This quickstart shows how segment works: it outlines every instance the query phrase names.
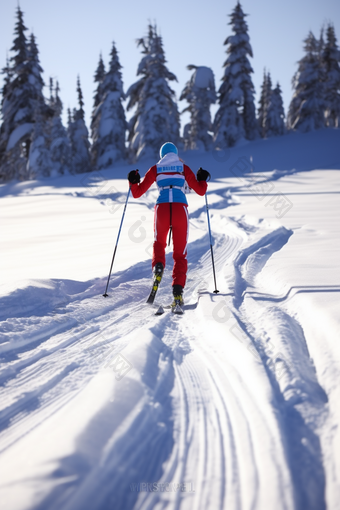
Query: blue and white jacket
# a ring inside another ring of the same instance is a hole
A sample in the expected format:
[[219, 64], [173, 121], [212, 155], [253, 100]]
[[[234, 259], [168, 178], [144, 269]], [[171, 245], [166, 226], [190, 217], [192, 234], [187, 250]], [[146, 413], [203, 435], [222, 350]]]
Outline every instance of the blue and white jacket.
[[187, 201], [184, 190], [185, 190], [185, 184], [184, 165], [175, 153], [168, 153], [156, 164], [157, 172], [156, 183], [159, 189], [160, 193], [156, 204], [177, 202], [182, 203], [187, 205]]
[[157, 204], [177, 202], [187, 206], [187, 202], [184, 190], [186, 186], [195, 191], [198, 195], [203, 196], [207, 190], [207, 185], [206, 181], [197, 181], [196, 176], [188, 166], [180, 161], [178, 156], [173, 153], [168, 153], [155, 165], [149, 169], [140, 183], [130, 183], [130, 188], [134, 198], [138, 198], [146, 192], [155, 181], [160, 191]]

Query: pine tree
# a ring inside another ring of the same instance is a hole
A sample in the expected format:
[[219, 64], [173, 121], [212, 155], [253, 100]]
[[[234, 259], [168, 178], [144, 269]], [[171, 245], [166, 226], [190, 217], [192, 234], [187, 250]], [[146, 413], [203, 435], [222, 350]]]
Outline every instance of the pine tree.
[[125, 143], [125, 136], [127, 128], [127, 124], [122, 101], [125, 97], [123, 90], [122, 75], [117, 50], [113, 42], [108, 72], [103, 77], [98, 87], [95, 99], [101, 97], [101, 101], [94, 109], [91, 125], [93, 145], [92, 143], [91, 151], [93, 166], [99, 170], [107, 168], [111, 166], [117, 161], [126, 159], [127, 153]]
[[271, 94], [272, 90], [271, 79], [269, 73], [266, 73], [266, 70], [264, 70], [263, 80], [261, 88], [261, 94], [259, 102], [258, 115], [258, 121], [259, 131], [262, 137], [265, 137], [264, 119], [266, 115]]
[[207, 132], [212, 130], [212, 125], [210, 111], [210, 107], [216, 100], [216, 96], [214, 74], [210, 68], [202, 66], [198, 67], [193, 65], [188, 65], [187, 70], [195, 70], [181, 94], [180, 100], [186, 99], [189, 104], [182, 112], [188, 111], [190, 114], [190, 123], [185, 126], [184, 133], [185, 149], [201, 149], [208, 150], [212, 148], [212, 136]]
[[30, 146], [27, 168], [28, 178], [33, 179], [38, 179], [42, 177], [48, 177], [51, 175], [52, 167], [52, 162], [51, 160], [49, 146], [47, 123], [48, 122], [44, 116], [44, 103], [37, 104], [35, 115], [35, 121], [32, 139]]
[[268, 71], [266, 78], [266, 82], [264, 98], [263, 120], [262, 121], [261, 131], [260, 132], [262, 137], [266, 137], [268, 136], [269, 128], [268, 121], [269, 117], [268, 115], [272, 97], [272, 82], [271, 77], [269, 72]]
[[294, 76], [292, 82], [294, 92], [292, 100], [290, 104], [287, 119], [287, 128], [294, 129], [304, 132], [323, 127], [325, 124], [324, 116], [325, 104], [323, 97], [323, 72], [320, 54], [320, 41], [316, 40], [311, 31], [305, 41], [304, 49], [306, 54], [298, 63], [299, 65], [298, 70]]
[[264, 68], [263, 78], [261, 87], [261, 91], [257, 113], [257, 117], [258, 121], [260, 135], [263, 137], [263, 130], [262, 128], [263, 124], [263, 120], [266, 102], [266, 94], [267, 76], [266, 71]]
[[68, 173], [72, 173], [72, 154], [70, 141], [65, 128], [62, 123], [61, 117], [63, 106], [59, 96], [59, 84], [57, 80], [53, 95], [53, 80], [52, 82], [51, 99], [54, 109], [54, 115], [52, 119], [51, 132], [50, 154], [53, 171], [53, 175], [63, 175]]
[[340, 64], [339, 66], [340, 58], [340, 54], [335, 33], [334, 26], [328, 25], [326, 33], [326, 43], [323, 48], [322, 53], [322, 62], [325, 70], [324, 81], [325, 113], [325, 118], [326, 126], [331, 127], [340, 127]]
[[73, 120], [73, 113], [69, 107], [67, 110], [67, 129], [66, 127], [67, 135], [71, 148], [70, 169], [70, 173], [73, 174], [75, 173], [73, 165], [73, 143], [75, 128], [75, 124]]
[[[283, 135], [285, 131], [284, 117], [285, 118], [283, 103], [281, 89], [278, 82], [275, 89], [271, 90], [267, 106], [265, 112], [263, 124], [264, 132], [264, 136], [267, 137]], [[270, 89], [271, 87], [271, 81], [270, 83]]]
[[55, 86], [54, 83], [53, 78], [50, 78], [49, 83], [50, 97], [48, 102], [50, 110], [52, 113], [53, 117], [56, 115], [61, 115], [63, 107], [59, 94], [60, 89], [59, 87], [59, 83], [57, 80]]
[[90, 145], [88, 137], [88, 131], [85, 124], [83, 107], [84, 105], [79, 76], [77, 82], [77, 88], [79, 109], [73, 109], [73, 117], [69, 116], [69, 120], [68, 133], [71, 145], [72, 161], [72, 173], [83, 173], [91, 171], [90, 149]]
[[130, 87], [126, 95], [130, 98], [126, 109], [137, 108], [128, 124], [129, 133], [128, 137], [130, 153], [135, 160], [146, 157], [157, 157], [160, 146], [167, 141], [171, 141], [178, 146], [179, 140], [179, 115], [174, 92], [167, 82], [177, 80], [176, 76], [167, 69], [165, 56], [163, 48], [162, 38], [158, 35], [156, 26], [149, 25], [148, 35], [138, 40], [137, 45], [141, 47], [144, 56], [138, 66], [137, 75], [143, 75], [140, 79]]
[[96, 108], [102, 101], [102, 95], [103, 97], [102, 89], [102, 85], [105, 75], [105, 66], [102, 57], [101, 53], [100, 55], [99, 61], [94, 77], [94, 82], [98, 84], [95, 92], [94, 99], [94, 108], [93, 112], [94, 112]]
[[26, 179], [26, 162], [29, 152], [30, 142], [35, 120], [35, 112], [38, 104], [43, 116], [47, 117], [50, 112], [46, 109], [42, 91], [44, 84], [41, 76], [42, 70], [39, 61], [38, 50], [33, 33], [28, 41], [25, 34], [27, 30], [24, 24], [22, 11], [18, 6], [17, 11], [17, 21], [15, 27], [15, 37], [11, 51], [13, 55], [10, 59], [10, 63], [5, 70], [6, 80], [3, 90], [2, 109], [3, 122], [1, 127], [0, 146], [0, 172], [2, 180], [9, 180], [13, 178]]
[[60, 90], [59, 83], [60, 82], [56, 81], [55, 90], [55, 94], [54, 109], [56, 113], [60, 116], [62, 114], [63, 106], [62, 102], [59, 95]]
[[251, 78], [252, 69], [248, 58], [253, 56], [252, 49], [249, 42], [248, 29], [245, 19], [245, 15], [239, 1], [230, 16], [232, 28], [234, 35], [229, 36], [224, 43], [227, 47], [228, 58], [224, 64], [225, 71], [219, 91], [219, 108], [215, 115], [214, 124], [214, 140], [216, 148], [224, 148], [227, 146], [233, 146], [239, 139], [246, 138], [250, 140], [257, 138], [259, 134], [256, 116], [254, 100], [254, 87]]
[[4, 74], [4, 80], [3, 86], [1, 92], [1, 109], [2, 109], [5, 99], [6, 98], [8, 89], [10, 85], [11, 80], [11, 76], [12, 70], [10, 66], [8, 56], [6, 59], [6, 66], [2, 69], [1, 74]]
[[40, 65], [39, 57], [39, 53], [34, 34], [32, 33], [30, 36], [30, 40], [28, 46], [28, 66], [29, 82], [32, 87], [33, 104], [35, 107], [34, 99], [40, 103], [41, 103], [41, 109], [45, 114], [45, 101], [40, 102], [42, 98], [43, 100], [43, 95], [42, 91], [44, 86], [44, 82], [41, 75], [43, 71], [42, 67]]
[[[8, 133], [6, 133], [8, 127], [6, 123], [2, 122], [0, 126], [0, 182], [7, 180], [7, 168], [5, 168], [5, 153], [8, 140]], [[6, 100], [11, 79], [11, 71], [8, 56], [6, 60], [6, 65], [1, 72], [4, 76], [3, 86], [1, 92], [1, 111], [3, 110], [3, 106]]]

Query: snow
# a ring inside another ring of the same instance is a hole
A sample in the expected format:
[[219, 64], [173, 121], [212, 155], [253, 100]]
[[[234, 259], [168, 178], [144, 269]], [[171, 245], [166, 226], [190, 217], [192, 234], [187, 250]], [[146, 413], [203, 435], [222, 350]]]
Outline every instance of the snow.
[[[195, 172], [200, 165], [212, 173], [208, 196], [219, 294], [215, 295], [204, 197], [188, 194], [190, 221], [188, 282], [185, 291], [185, 316], [174, 317], [168, 312], [158, 318], [145, 302], [150, 287], [153, 209], [157, 194], [155, 186], [139, 200], [129, 199], [107, 298], [102, 297], [126, 198], [128, 165], [89, 174], [9, 183], [0, 187], [1, 221], [0, 354], [0, 497], [5, 510], [43, 509], [88, 510], [165, 508], [214, 510], [219, 509], [337, 509], [340, 494], [340, 349], [339, 345], [340, 321], [340, 246], [339, 203], [340, 184], [339, 129], [325, 129], [305, 134], [300, 133], [249, 142], [232, 149], [208, 152], [190, 151], [179, 154]], [[168, 248], [166, 269], [156, 301], [166, 305], [171, 299], [172, 253]], [[155, 161], [151, 160], [138, 167], [142, 176]]]
[[208, 88], [213, 86], [214, 88], [214, 76], [212, 71], [209, 67], [201, 66], [196, 69], [194, 81], [194, 85], [198, 87], [199, 88]]
[[25, 123], [20, 125], [16, 128], [14, 130], [11, 134], [8, 141], [6, 149], [6, 151], [8, 151], [14, 147], [21, 138], [22, 138], [32, 131], [33, 127], [33, 123]]

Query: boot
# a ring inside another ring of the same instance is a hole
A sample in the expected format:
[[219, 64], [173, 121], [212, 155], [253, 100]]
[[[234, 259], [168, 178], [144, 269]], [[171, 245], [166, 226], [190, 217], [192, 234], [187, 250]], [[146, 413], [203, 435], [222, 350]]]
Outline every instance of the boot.
[[183, 297], [183, 287], [180, 285], [177, 284], [173, 285], [173, 292], [174, 300], [171, 306], [174, 307], [177, 305], [183, 306], [184, 302]]
[[161, 262], [157, 262], [159, 263], [156, 263], [153, 269], [153, 272], [155, 276], [159, 276], [162, 277], [164, 271], [164, 267], [162, 263]]

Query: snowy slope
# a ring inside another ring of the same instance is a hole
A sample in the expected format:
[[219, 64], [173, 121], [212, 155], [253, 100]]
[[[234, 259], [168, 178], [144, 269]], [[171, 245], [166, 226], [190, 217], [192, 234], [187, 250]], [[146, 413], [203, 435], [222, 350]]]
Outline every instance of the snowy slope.
[[[222, 153], [184, 153], [185, 161], [195, 170], [200, 166], [210, 169], [214, 178], [208, 187], [219, 295], [214, 291], [204, 198], [189, 194], [190, 224], [189, 266], [184, 317], [158, 316], [144, 303], [150, 286], [153, 207], [157, 193], [153, 188], [143, 198], [129, 202], [107, 299], [102, 297], [126, 195], [128, 166], [97, 174], [4, 185], [0, 189], [1, 218], [0, 373], [0, 497], [5, 509], [213, 509], [336, 509], [340, 498], [340, 354], [339, 339], [340, 269], [340, 209], [340, 132], [325, 130], [304, 135], [293, 135], [249, 143]], [[157, 302], [167, 304], [171, 299], [171, 250]], [[142, 175], [151, 162], [139, 165]]]

